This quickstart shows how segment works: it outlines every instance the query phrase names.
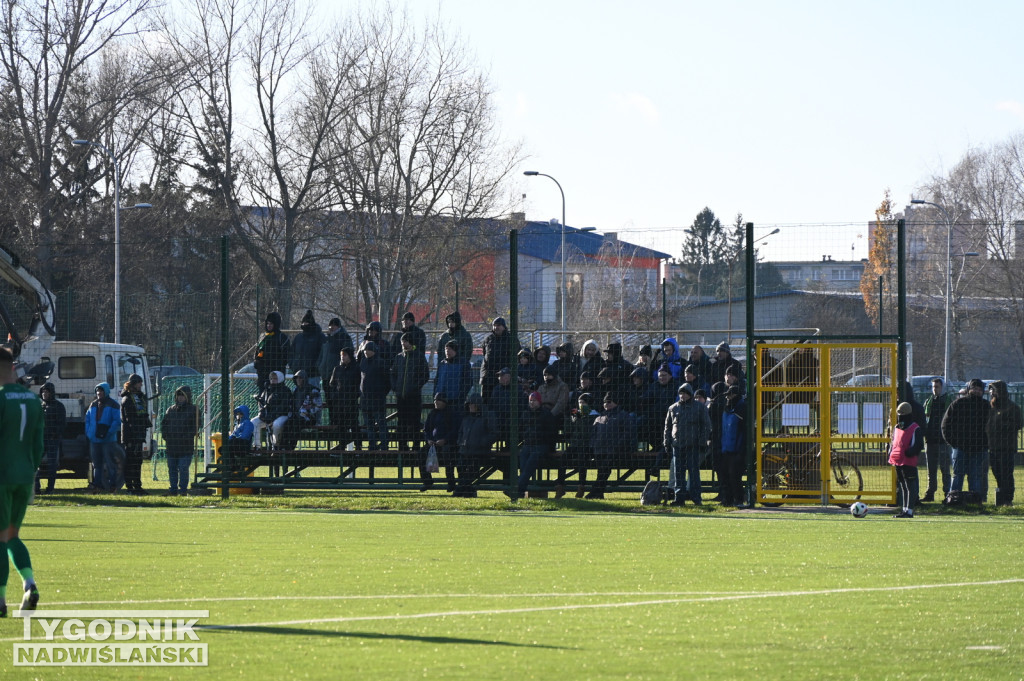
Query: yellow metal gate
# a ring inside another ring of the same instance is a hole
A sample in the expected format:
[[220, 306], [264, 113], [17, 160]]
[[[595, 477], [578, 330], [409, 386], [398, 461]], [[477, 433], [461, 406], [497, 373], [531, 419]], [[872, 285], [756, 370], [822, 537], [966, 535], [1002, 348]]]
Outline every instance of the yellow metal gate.
[[849, 504], [856, 500], [872, 503], [895, 503], [895, 472], [887, 462], [890, 423], [894, 423], [897, 402], [896, 343], [786, 343], [762, 342], [754, 346], [757, 375], [756, 404], [757, 501], [763, 504]]

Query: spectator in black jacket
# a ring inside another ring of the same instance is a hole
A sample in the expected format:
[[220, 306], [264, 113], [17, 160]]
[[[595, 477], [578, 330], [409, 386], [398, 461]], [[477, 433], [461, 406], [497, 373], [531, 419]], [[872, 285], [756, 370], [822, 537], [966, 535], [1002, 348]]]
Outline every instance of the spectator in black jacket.
[[931, 380], [932, 393], [926, 400], [923, 407], [926, 419], [925, 436], [928, 473], [928, 486], [922, 499], [923, 502], [934, 502], [939, 481], [938, 477], [941, 469], [942, 498], [948, 494], [951, 480], [950, 465], [950, 448], [943, 438], [941, 431], [941, 423], [947, 409], [954, 398], [946, 392], [943, 380], [937, 377]]
[[330, 378], [328, 396], [329, 424], [337, 429], [338, 448], [343, 449], [350, 443], [354, 443], [354, 448], [358, 450], [362, 448], [362, 437], [359, 424], [359, 405], [361, 376], [360, 367], [355, 358], [354, 348], [345, 347], [339, 352], [340, 362], [333, 370]]
[[586, 495], [586, 499], [603, 499], [606, 487], [613, 465], [626, 462], [636, 455], [636, 428], [634, 418], [619, 408], [614, 393], [604, 395], [603, 412], [595, 418], [592, 428], [592, 448], [597, 470], [597, 476], [591, 491]]
[[161, 433], [165, 441], [169, 480], [168, 496], [187, 495], [189, 470], [195, 452], [195, 441], [199, 428], [199, 415], [196, 407], [191, 400], [191, 389], [187, 386], [179, 386], [174, 393], [175, 404], [168, 408], [161, 423]]
[[952, 449], [952, 469], [951, 491], [962, 492], [964, 476], [968, 478], [969, 491], [978, 493], [983, 501], [987, 498], [988, 470], [988, 453], [987, 428], [991, 407], [983, 397], [985, 386], [980, 379], [975, 378], [969, 382], [967, 394], [955, 400], [945, 413], [941, 426], [942, 435]]
[[527, 410], [520, 413], [520, 423], [519, 434], [522, 440], [520, 452], [520, 473], [516, 492], [510, 495], [514, 502], [525, 495], [528, 485], [543, 457], [554, 448], [556, 431], [555, 421], [550, 412], [542, 406], [542, 397], [538, 392], [529, 394]]
[[453, 493], [454, 497], [476, 497], [477, 493], [473, 485], [480, 472], [482, 459], [489, 453], [494, 442], [494, 431], [483, 414], [482, 398], [476, 393], [471, 393], [465, 401], [465, 412], [460, 424], [457, 441], [458, 453], [457, 457], [458, 477], [458, 485]]
[[321, 356], [321, 351], [326, 339], [320, 326], [315, 320], [312, 310], [306, 310], [300, 325], [301, 331], [291, 342], [291, 358], [289, 364], [293, 372], [304, 371], [310, 386], [320, 389], [321, 385], [319, 363]]
[[1018, 434], [1023, 426], [1020, 407], [1010, 400], [1006, 383], [1002, 381], [993, 381], [989, 386], [991, 411], [987, 428], [987, 434], [991, 455], [991, 468], [997, 483], [995, 501], [997, 506], [1012, 505], [1015, 493], [1014, 470], [1015, 464], [1014, 460], [1018, 450]]
[[278, 443], [282, 437], [285, 425], [292, 411], [292, 391], [284, 382], [284, 376], [282, 372], [276, 371], [271, 373], [268, 383], [256, 398], [259, 409], [257, 417], [252, 420], [255, 436], [255, 444], [259, 446], [262, 428], [269, 427], [273, 437], [273, 443]]
[[411, 312], [406, 312], [403, 316], [401, 323], [401, 329], [393, 335], [391, 345], [393, 357], [403, 351], [402, 338], [407, 334], [411, 336], [413, 346], [418, 354], [425, 359], [425, 354], [427, 347], [427, 340], [425, 332], [415, 324], [415, 315]]
[[322, 383], [322, 387], [328, 383], [334, 369], [340, 362], [340, 352], [344, 347], [354, 348], [352, 339], [342, 324], [339, 318], [335, 317], [330, 320], [325, 333], [325, 337], [318, 362], [319, 373]]
[[399, 451], [409, 451], [411, 442], [411, 451], [418, 451], [420, 442], [419, 436], [423, 401], [422, 388], [429, 379], [429, 368], [423, 354], [415, 344], [415, 333], [406, 333], [401, 336], [400, 344], [402, 349], [396, 356], [391, 367], [390, 378], [391, 387], [395, 394], [397, 413], [396, 439]]
[[388, 437], [386, 419], [386, 400], [390, 387], [387, 366], [377, 353], [377, 343], [369, 340], [363, 343], [360, 352], [362, 356], [359, 362], [361, 376], [360, 385], [360, 405], [367, 433], [368, 449], [380, 451], [388, 450]]
[[[423, 429], [424, 439], [428, 448], [433, 447], [437, 455], [439, 466], [443, 466], [445, 470], [448, 492], [453, 493], [456, 487], [455, 468], [455, 459], [454, 454], [458, 436], [458, 428], [452, 411], [447, 408], [447, 397], [442, 393], [436, 393], [434, 397], [434, 408], [427, 415]], [[421, 477], [422, 481], [421, 492], [429, 490], [434, 484], [432, 474], [425, 465], [421, 465]]]
[[141, 480], [141, 472], [144, 446], [148, 435], [148, 431], [152, 424], [149, 413], [148, 398], [142, 393], [143, 379], [141, 375], [132, 373], [125, 384], [121, 396], [121, 441], [125, 451], [125, 464], [124, 468], [125, 486], [128, 494], [145, 495]]
[[[66, 409], [62, 402], [56, 398], [55, 390], [53, 382], [47, 382], [40, 390], [44, 420], [44, 435], [42, 464], [36, 478], [36, 494], [49, 494], [54, 492], [56, 476], [59, 467], [62, 436], [67, 422]], [[45, 474], [49, 482], [44, 492], [40, 488], [40, 479]]]
[[481, 393], [486, 401], [489, 397], [498, 381], [498, 371], [503, 368], [512, 366], [521, 347], [519, 340], [511, 336], [504, 318], [496, 317], [492, 324], [492, 331], [485, 339], [483, 343], [483, 361], [480, 375]]
[[458, 345], [458, 360], [467, 364], [471, 362], [474, 343], [472, 336], [463, 326], [460, 312], [456, 311], [447, 315], [445, 319], [447, 330], [440, 338], [437, 345], [436, 354], [438, 361], [445, 356], [445, 347], [448, 342], [454, 340]]
[[286, 370], [290, 352], [290, 344], [287, 335], [282, 332], [282, 317], [277, 311], [268, 314], [265, 321], [265, 332], [258, 343], [254, 359], [254, 364], [257, 375], [257, 391], [262, 390], [268, 383], [271, 372], [278, 371], [283, 375]]

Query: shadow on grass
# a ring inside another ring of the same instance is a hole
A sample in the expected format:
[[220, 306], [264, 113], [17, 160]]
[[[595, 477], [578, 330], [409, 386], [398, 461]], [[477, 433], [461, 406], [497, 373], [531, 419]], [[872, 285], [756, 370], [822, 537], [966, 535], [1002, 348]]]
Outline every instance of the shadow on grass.
[[568, 649], [563, 647], [539, 644], [530, 644], [444, 636], [422, 636], [399, 634], [387, 634], [376, 632], [332, 631], [294, 627], [277, 626], [215, 625], [195, 626], [196, 631], [219, 633], [250, 632], [276, 635], [297, 636], [316, 636], [332, 638], [356, 638], [376, 640], [392, 640], [439, 644], [483, 645], [492, 646], [535, 648], [550, 649]]

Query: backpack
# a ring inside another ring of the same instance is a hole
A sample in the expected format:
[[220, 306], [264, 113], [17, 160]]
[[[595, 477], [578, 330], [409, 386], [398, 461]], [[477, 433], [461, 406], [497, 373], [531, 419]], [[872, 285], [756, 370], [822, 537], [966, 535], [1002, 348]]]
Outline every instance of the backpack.
[[657, 505], [663, 502], [663, 483], [659, 480], [649, 480], [646, 484], [642, 492], [641, 499], [641, 505], [646, 506]]

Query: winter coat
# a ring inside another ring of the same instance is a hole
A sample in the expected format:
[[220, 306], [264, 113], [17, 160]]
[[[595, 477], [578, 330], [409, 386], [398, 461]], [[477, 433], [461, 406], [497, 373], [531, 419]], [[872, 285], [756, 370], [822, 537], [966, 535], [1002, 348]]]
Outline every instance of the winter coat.
[[290, 416], [293, 409], [293, 392], [282, 382], [274, 384], [268, 382], [264, 389], [259, 394], [257, 400], [259, 407], [258, 417], [263, 424], [268, 424], [283, 416]]
[[542, 406], [534, 411], [527, 406], [524, 411], [520, 410], [520, 418], [519, 435], [524, 446], [542, 446], [545, 453], [552, 451], [555, 444], [556, 428], [555, 421], [550, 411]]
[[152, 424], [148, 409], [148, 398], [140, 392], [134, 394], [126, 389], [120, 393], [121, 401], [121, 437], [123, 443], [145, 441], [148, 430]]
[[175, 398], [180, 394], [186, 396], [186, 401], [183, 405], [175, 403], [166, 411], [161, 423], [161, 433], [164, 439], [168, 458], [191, 457], [195, 451], [195, 441], [199, 428], [198, 410], [191, 402], [191, 393], [179, 387], [175, 392]]
[[504, 367], [512, 368], [517, 362], [517, 355], [521, 347], [519, 340], [513, 337], [507, 329], [499, 336], [491, 332], [485, 339], [482, 346], [484, 355], [481, 370], [481, 379], [497, 376], [497, 372]]
[[46, 383], [40, 392], [48, 390], [51, 396], [51, 400], [42, 400], [42, 405], [44, 420], [44, 442], [53, 442], [61, 440], [67, 423], [66, 408], [56, 397], [53, 383]]
[[489, 452], [494, 442], [494, 432], [487, 420], [482, 413], [471, 413], [467, 410], [460, 423], [457, 441], [459, 453], [463, 455], [478, 456]]
[[691, 399], [686, 402], [678, 401], [669, 408], [666, 415], [663, 437], [665, 452], [679, 452], [704, 451], [710, 438], [711, 423], [707, 408], [695, 399]]
[[242, 418], [237, 421], [235, 427], [229, 435], [229, 439], [236, 440], [246, 440], [251, 443], [254, 436], [254, 427], [251, 421], [249, 407], [243, 404], [235, 407], [232, 413], [240, 414]]
[[333, 369], [340, 364], [340, 352], [344, 347], [354, 348], [352, 338], [342, 325], [333, 333], [325, 336], [324, 341], [321, 347], [320, 357], [318, 361], [318, 369], [322, 382], [328, 381], [332, 374]]
[[390, 390], [388, 374], [386, 364], [376, 353], [372, 359], [364, 355], [359, 361], [361, 377], [360, 384], [361, 406], [362, 410], [376, 410], [385, 408], [387, 395]]
[[106, 382], [97, 385], [95, 389], [102, 389], [105, 393], [104, 397], [93, 400], [85, 415], [85, 433], [89, 441], [95, 443], [109, 443], [116, 442], [121, 426], [121, 412], [120, 405], [109, 396], [110, 388]]
[[293, 372], [302, 371], [306, 372], [307, 377], [312, 378], [320, 376], [319, 362], [321, 357], [321, 350], [325, 343], [326, 338], [319, 324], [312, 321], [304, 321], [301, 327], [302, 331], [293, 338], [291, 344], [291, 356], [289, 364]]
[[292, 412], [294, 416], [302, 420], [304, 425], [315, 425], [319, 423], [321, 410], [323, 405], [320, 390], [314, 386], [310, 384], [308, 378], [301, 387], [297, 385], [293, 392], [293, 407]]
[[403, 352], [403, 347], [401, 339], [406, 332], [412, 336], [412, 343], [414, 347], [414, 351], [422, 357], [425, 362], [427, 345], [427, 340], [425, 332], [418, 326], [414, 324], [408, 329], [402, 329], [393, 334], [391, 341], [392, 354], [396, 356]]
[[617, 406], [616, 408], [608, 410], [596, 417], [593, 423], [591, 440], [594, 457], [601, 459], [623, 459], [636, 452], [637, 437], [635, 421], [632, 416]]
[[666, 386], [657, 381], [648, 386], [641, 398], [638, 416], [640, 421], [641, 439], [657, 448], [661, 445], [665, 419], [667, 411], [677, 399], [678, 393], [678, 383], [671, 378]]
[[938, 396], [930, 395], [924, 403], [923, 407], [926, 419], [925, 434], [926, 440], [930, 441], [934, 440], [940, 443], [943, 443], [942, 437], [941, 426], [942, 420], [953, 399], [951, 395], [946, 392]]
[[457, 357], [458, 361], [469, 364], [472, 359], [472, 354], [474, 347], [474, 342], [472, 336], [462, 325], [462, 320], [459, 312], [454, 312], [445, 317], [446, 327], [451, 321], [457, 325], [453, 333], [451, 327], [441, 335], [437, 345], [437, 356], [439, 360], [445, 357], [445, 347], [449, 341], [454, 340], [458, 343], [458, 350]]
[[549, 383], [545, 381], [540, 384], [537, 388], [537, 392], [541, 395], [542, 406], [548, 408], [551, 412], [552, 416], [559, 419], [564, 415], [569, 403], [569, 387], [556, 375], [553, 382]]
[[567, 342], [562, 345], [556, 347], [556, 355], [558, 350], [563, 349], [567, 354], [566, 359], [558, 358], [553, 362], [552, 361], [551, 366], [566, 385], [572, 388], [578, 384], [580, 371], [579, 366], [579, 357], [574, 354], [574, 348], [571, 342]]
[[965, 453], [980, 453], [988, 449], [987, 434], [986, 430], [991, 408], [988, 402], [981, 397], [969, 393], [954, 401], [947, 410], [942, 420], [941, 429], [943, 437], [949, 445]]
[[721, 412], [721, 452], [740, 452], [744, 451], [745, 437], [746, 402], [741, 396], [733, 405], [726, 404]]
[[364, 336], [360, 345], [360, 348], [356, 354], [356, 360], [361, 360], [365, 355], [362, 348], [367, 341], [374, 341], [376, 348], [376, 357], [382, 361], [384, 365], [385, 371], [390, 371], [390, 368], [396, 354], [390, 342], [384, 338], [381, 323], [377, 321], [372, 321], [367, 326], [367, 332]]
[[333, 369], [330, 379], [330, 389], [328, 393], [329, 409], [353, 410], [357, 409], [359, 405], [361, 374], [359, 362], [353, 361], [346, 365], [340, 363]]
[[888, 462], [893, 466], [916, 466], [918, 457], [923, 449], [923, 431], [919, 424], [914, 420], [912, 415], [900, 416], [897, 425], [893, 430]]
[[390, 370], [390, 385], [397, 398], [405, 399], [420, 398], [423, 387], [429, 379], [429, 368], [424, 357], [418, 350], [414, 349], [410, 353], [402, 352], [395, 357]]
[[290, 343], [287, 335], [281, 331], [282, 320], [280, 314], [272, 311], [267, 317], [274, 330], [269, 332], [265, 332], [258, 343], [253, 360], [258, 379], [258, 386], [262, 386], [268, 379], [271, 371], [279, 371], [285, 374], [290, 353]]
[[[586, 371], [590, 372], [595, 379], [600, 370], [604, 367], [605, 363], [598, 345], [594, 339], [588, 339], [581, 347], [578, 356], [578, 370], [580, 374]], [[585, 353], [588, 347], [592, 347], [597, 351], [592, 358], [586, 360]]]
[[[668, 337], [663, 340], [659, 349], [660, 356], [656, 357], [653, 363], [657, 368], [663, 363], [668, 365], [674, 379], [680, 379], [685, 365], [680, 354], [677, 341], [674, 337]], [[665, 354], [662, 349], [667, 342], [672, 348], [670, 354]]]
[[425, 441], [435, 441], [444, 440], [446, 446], [454, 445], [458, 436], [458, 425], [454, 410], [448, 409], [435, 409], [430, 410], [425, 420], [423, 432]]
[[473, 378], [470, 365], [457, 359], [451, 363], [446, 359], [441, 361], [438, 367], [434, 385], [435, 392], [442, 392], [451, 403], [460, 405], [464, 403], [473, 385]]
[[1002, 404], [998, 404], [991, 409], [986, 430], [989, 448], [992, 453], [1003, 454], [1016, 454], [1018, 447], [1018, 432], [1023, 427], [1021, 409], [1014, 403], [1008, 399]]

